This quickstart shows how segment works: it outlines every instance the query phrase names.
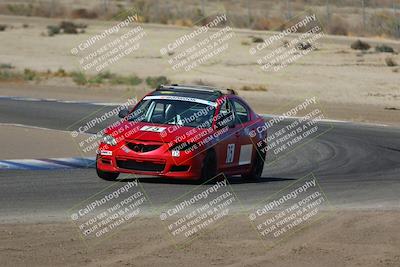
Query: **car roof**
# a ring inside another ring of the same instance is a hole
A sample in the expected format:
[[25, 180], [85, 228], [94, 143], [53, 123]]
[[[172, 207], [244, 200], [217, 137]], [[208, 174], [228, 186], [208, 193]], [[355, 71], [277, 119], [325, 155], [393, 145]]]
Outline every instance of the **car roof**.
[[183, 85], [174, 84], [170, 85], [160, 85], [156, 90], [148, 95], [167, 95], [176, 96], [189, 97], [201, 99], [211, 101], [216, 101], [220, 97], [224, 95], [233, 94], [237, 94], [233, 90], [227, 89], [227, 93], [223, 93], [223, 91], [217, 88], [208, 86], [196, 85]]

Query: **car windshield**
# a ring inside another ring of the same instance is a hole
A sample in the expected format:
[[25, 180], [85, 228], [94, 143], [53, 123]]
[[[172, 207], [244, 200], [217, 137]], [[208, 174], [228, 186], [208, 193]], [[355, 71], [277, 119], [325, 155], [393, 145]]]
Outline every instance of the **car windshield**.
[[161, 124], [165, 124], [203, 128], [211, 128], [213, 116], [215, 111], [215, 106], [206, 103], [207, 101], [202, 101], [207, 104], [188, 101], [165, 99], [148, 99], [144, 98], [137, 106], [130, 116], [129, 120], [139, 122], [147, 122]]

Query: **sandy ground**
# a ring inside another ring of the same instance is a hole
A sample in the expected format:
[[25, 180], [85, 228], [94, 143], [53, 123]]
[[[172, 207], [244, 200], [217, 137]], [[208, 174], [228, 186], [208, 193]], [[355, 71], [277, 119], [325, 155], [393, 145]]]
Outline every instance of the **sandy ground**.
[[[166, 236], [165, 230], [159, 219], [154, 217], [141, 218], [111, 238], [96, 246], [87, 248], [79, 238], [75, 228], [71, 222], [55, 222], [0, 224], [0, 266], [162, 266], [203, 266], [212, 265], [235, 266], [400, 266], [400, 234], [398, 224], [400, 217], [400, 211], [336, 211], [319, 222], [308, 227], [270, 249], [264, 247], [257, 234], [251, 227], [245, 215], [234, 215], [227, 217], [224, 225], [212, 231], [208, 231], [183, 249], [177, 249]], [[143, 25], [146, 35], [139, 52], [125, 57], [109, 68], [111, 72], [127, 75], [135, 73], [141, 77], [164, 75], [176, 83], [192, 83], [200, 80], [217, 86], [239, 88], [244, 85], [262, 85], [267, 88], [267, 92], [240, 92], [258, 112], [278, 114], [285, 111], [293, 103], [298, 103], [306, 98], [316, 96], [319, 100], [326, 118], [399, 125], [400, 72], [386, 66], [384, 60], [389, 54], [371, 53], [361, 54], [349, 48], [350, 43], [357, 38], [334, 37], [328, 36], [323, 40], [319, 49], [278, 73], [266, 73], [260, 70], [248, 51], [252, 45], [243, 45], [243, 41], [251, 43], [250, 35], [266, 36], [270, 33], [238, 30], [227, 51], [191, 72], [177, 72], [172, 70], [168, 63], [169, 55], [161, 56], [159, 49], [192, 29], [154, 25]], [[68, 71], [79, 70], [78, 59], [70, 54], [70, 50], [79, 43], [113, 25], [109, 22], [99, 22], [88, 21], [89, 27], [86, 34], [49, 37], [41, 36], [47, 25], [55, 24], [59, 21], [49, 19], [0, 16], [1, 23], [15, 27], [0, 33], [0, 63], [10, 63], [20, 70], [27, 68], [44, 71], [62, 68]], [[121, 95], [141, 96], [149, 89], [143, 84], [134, 88], [88, 87], [79, 87], [66, 80], [57, 79], [34, 83], [0, 83], [0, 95], [87, 101], [114, 102], [122, 99]], [[20, 140], [19, 144], [2, 142], [2, 149], [7, 152], [6, 158], [18, 158], [20, 154], [27, 158], [81, 156], [69, 133], [2, 125], [0, 129], [2, 140]], [[400, 50], [400, 42], [381, 39], [366, 39], [372, 44], [387, 43]], [[400, 55], [390, 55], [396, 60], [400, 63]], [[26, 22], [31, 26], [26, 29], [21, 26]]]
[[272, 266], [400, 266], [400, 233], [398, 229], [399, 211], [363, 211], [343, 212], [335, 211], [320, 221], [307, 227], [272, 247], [265, 247], [245, 217], [240, 215], [230, 215], [221, 226], [211, 231], [207, 231], [191, 243], [182, 248], [177, 248], [167, 236], [158, 218], [140, 218], [112, 237], [93, 247], [86, 247], [77, 235], [76, 230], [71, 223], [9, 224], [0, 224], [0, 266], [7, 266], [110, 266]]
[[[107, 70], [124, 75], [135, 73], [143, 79], [149, 76], [166, 75], [173, 83], [192, 83], [200, 81], [221, 87], [240, 88], [244, 85], [262, 85], [267, 88], [267, 92], [240, 92], [259, 113], [268, 113], [279, 107], [284, 106], [290, 101], [300, 101], [305, 98], [315, 96], [326, 109], [327, 117], [338, 119], [346, 119], [358, 121], [398, 123], [400, 89], [398, 85], [400, 80], [400, 67], [386, 67], [385, 58], [391, 57], [400, 64], [400, 55], [385, 53], [375, 53], [373, 47], [366, 54], [350, 49], [350, 44], [357, 38], [351, 37], [325, 36], [320, 42], [318, 50], [310, 53], [283, 70], [272, 73], [262, 71], [256, 63], [256, 57], [249, 55], [249, 49], [255, 45], [249, 36], [269, 37], [271, 32], [236, 30], [233, 38], [229, 40], [229, 48], [219, 55], [207, 61], [202, 65], [190, 71], [173, 71], [168, 62], [171, 56], [167, 55], [161, 56], [160, 49], [180, 36], [191, 32], [191, 28], [146, 24], [142, 24], [146, 35], [141, 41], [141, 45], [138, 51], [123, 58]], [[0, 16], [2, 22], [15, 27], [1, 33], [0, 56], [0, 63], [10, 63], [18, 69], [28, 68], [44, 71], [62, 68], [68, 71], [79, 70], [79, 58], [72, 55], [70, 51], [74, 46], [94, 35], [112, 26], [114, 22], [94, 21], [83, 21], [89, 24], [86, 34], [74, 35], [60, 35], [53, 37], [40, 36], [49, 24], [55, 24], [59, 21], [41, 18], [28, 18], [8, 16]], [[103, 101], [121, 99], [122, 95], [142, 96], [149, 89], [145, 82], [135, 87], [116, 87], [104, 85], [100, 87], [79, 87], [64, 79], [55, 79], [26, 84], [8, 84], [0, 83], [0, 95], [13, 95], [46, 98]], [[373, 46], [379, 44], [388, 44], [400, 51], [400, 42], [381, 38], [364, 39]], [[22, 27], [22, 23], [27, 23], [31, 26], [26, 29]], [[197, 37], [191, 44], [202, 41]], [[21, 42], [22, 35], [25, 41]]]
[[[66, 157], [78, 157], [83, 156], [77, 144], [77, 138], [84, 138], [82, 135], [74, 139], [69, 132], [43, 129], [25, 126], [19, 126], [4, 124], [0, 124], [0, 130], [2, 139], [1, 146], [3, 151], [7, 151], [1, 157], [1, 159], [28, 159], [43, 158]], [[94, 156], [96, 151], [93, 151], [92, 155], [85, 154], [84, 156]], [[3, 140], [8, 140], [7, 142]]]

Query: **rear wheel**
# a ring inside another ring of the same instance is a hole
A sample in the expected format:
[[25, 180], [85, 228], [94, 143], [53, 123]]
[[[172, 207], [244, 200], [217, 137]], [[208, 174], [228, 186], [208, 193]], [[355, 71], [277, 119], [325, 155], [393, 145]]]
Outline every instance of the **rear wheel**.
[[98, 170], [97, 163], [98, 159], [99, 161], [99, 156], [97, 156], [96, 159], [96, 170], [98, 177], [104, 180], [111, 181], [113, 181], [117, 179], [119, 175], [119, 173], [117, 172], [109, 172], [103, 171], [99, 169]]
[[265, 158], [266, 157], [265, 153], [263, 153], [257, 150], [256, 153], [256, 155], [254, 160], [252, 163], [251, 171], [248, 173], [246, 173], [241, 175], [243, 179], [251, 181], [255, 181], [260, 179], [263, 171]]
[[201, 177], [200, 181], [203, 182], [205, 182], [215, 177], [217, 172], [217, 161], [215, 152], [212, 150], [210, 150], [205, 157], [203, 161], [203, 164], [201, 172]]

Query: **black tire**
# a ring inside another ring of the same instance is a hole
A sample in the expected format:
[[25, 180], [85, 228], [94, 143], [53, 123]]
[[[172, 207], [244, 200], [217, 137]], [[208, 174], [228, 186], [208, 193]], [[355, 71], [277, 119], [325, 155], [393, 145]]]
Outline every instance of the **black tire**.
[[214, 150], [209, 150], [203, 161], [203, 164], [201, 172], [201, 177], [198, 181], [205, 182], [215, 177], [217, 173], [217, 162], [216, 155]]
[[256, 155], [254, 159], [254, 162], [252, 162], [252, 167], [250, 172], [245, 174], [243, 174], [241, 175], [243, 179], [250, 181], [256, 181], [260, 179], [263, 171], [266, 154], [259, 151], [256, 151]]
[[110, 181], [114, 181], [118, 178], [119, 174], [118, 172], [109, 172], [103, 171], [97, 168], [97, 162], [99, 158], [97, 155], [96, 160], [96, 170], [98, 177], [104, 180]]

